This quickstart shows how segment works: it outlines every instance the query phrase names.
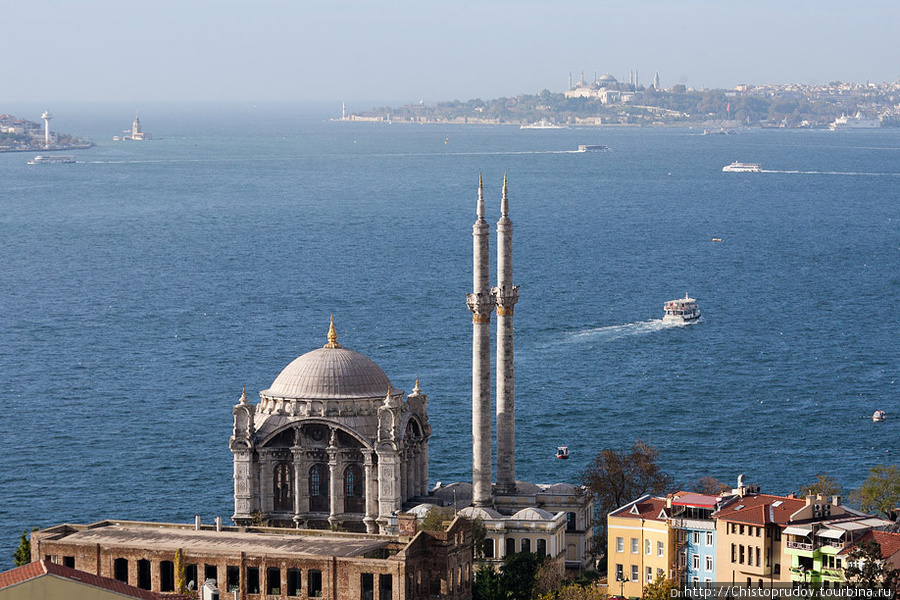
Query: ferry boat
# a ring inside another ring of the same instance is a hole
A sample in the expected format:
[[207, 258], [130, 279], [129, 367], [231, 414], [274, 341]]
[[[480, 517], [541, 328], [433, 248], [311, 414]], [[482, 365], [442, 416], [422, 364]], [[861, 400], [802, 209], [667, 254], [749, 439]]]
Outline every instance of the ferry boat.
[[568, 129], [568, 127], [564, 125], [557, 125], [550, 122], [545, 119], [541, 119], [541, 121], [535, 123], [529, 124], [524, 124], [520, 126], [520, 129]]
[[559, 446], [557, 449], [556, 458], [558, 459], [567, 460], [569, 457], [569, 449], [565, 446]]
[[76, 161], [74, 155], [36, 155], [33, 160], [29, 160], [27, 164], [33, 165], [34, 164], [62, 164], [75, 163]]
[[701, 314], [697, 303], [695, 299], [691, 298], [686, 294], [683, 299], [678, 299], [666, 302], [664, 306], [665, 313], [662, 322], [688, 323], [696, 321], [700, 318]]
[[761, 172], [761, 165], [754, 163], [744, 163], [736, 161], [722, 168], [722, 172]]
[[596, 152], [605, 151], [609, 150], [609, 147], [605, 145], [579, 145], [577, 151], [582, 153], [587, 152]]
[[886, 415], [885, 411], [881, 410], [877, 410], [873, 413], [872, 418], [873, 422], [882, 422], [886, 419]]
[[834, 122], [829, 125], [829, 130], [859, 129], [880, 128], [881, 122], [877, 119], [872, 119], [864, 117], [859, 111], [852, 117], [842, 114], [841, 117], [836, 118]]

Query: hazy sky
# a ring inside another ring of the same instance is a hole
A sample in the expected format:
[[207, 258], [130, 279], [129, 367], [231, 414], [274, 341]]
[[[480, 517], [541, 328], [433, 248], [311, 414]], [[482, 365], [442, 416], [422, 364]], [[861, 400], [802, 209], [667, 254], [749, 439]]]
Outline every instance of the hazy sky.
[[826, 83], [830, 81], [896, 81], [900, 74], [900, 0], [629, 0], [482, 0], [478, 1], [392, 0], [43, 0], [38, 3], [13, 0], [4, 4], [3, 55], [0, 102], [109, 101], [345, 101], [355, 110], [354, 101], [408, 102], [497, 97], [566, 89], [570, 71], [576, 80], [583, 69], [587, 78], [607, 72], [627, 81], [629, 71], [637, 68], [641, 83], [649, 84], [657, 71], [663, 86], [730, 87], [740, 83]]

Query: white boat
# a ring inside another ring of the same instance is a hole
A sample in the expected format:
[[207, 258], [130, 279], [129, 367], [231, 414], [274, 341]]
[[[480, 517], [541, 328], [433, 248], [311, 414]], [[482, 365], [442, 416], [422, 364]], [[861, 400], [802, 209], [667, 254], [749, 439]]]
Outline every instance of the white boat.
[[722, 168], [722, 172], [761, 172], [761, 165], [754, 163], [744, 163], [736, 161]]
[[76, 161], [74, 156], [70, 155], [36, 155], [33, 160], [29, 160], [27, 164], [62, 164], [75, 163]]
[[609, 147], [605, 145], [579, 145], [577, 152], [596, 152], [605, 151], [609, 150]]
[[687, 323], [697, 321], [701, 316], [699, 308], [695, 299], [691, 298], [686, 293], [685, 298], [669, 301], [664, 304], [665, 313], [663, 318], [663, 322]]
[[541, 119], [541, 121], [531, 124], [524, 124], [520, 126], [520, 129], [568, 129], [568, 127], [564, 125], [557, 125], [550, 122], [545, 119]]
[[828, 126], [830, 130], [861, 129], [878, 128], [882, 126], [880, 120], [863, 117], [861, 113], [857, 112], [855, 116], [851, 117], [843, 114]]
[[881, 410], [877, 410], [873, 413], [872, 418], [873, 422], [881, 422], [885, 420], [886, 416], [886, 415], [885, 411]]
[[558, 459], [567, 460], [569, 457], [569, 449], [565, 446], [559, 446], [557, 449], [556, 458]]

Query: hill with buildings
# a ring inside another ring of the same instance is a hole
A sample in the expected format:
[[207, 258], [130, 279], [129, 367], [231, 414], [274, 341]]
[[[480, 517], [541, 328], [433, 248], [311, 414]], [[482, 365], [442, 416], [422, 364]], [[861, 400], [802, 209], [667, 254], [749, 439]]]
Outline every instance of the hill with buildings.
[[341, 120], [418, 123], [511, 124], [523, 125], [543, 122], [560, 125], [690, 125], [709, 127], [732, 127], [741, 126], [826, 128], [843, 115], [856, 115], [869, 120], [878, 120], [877, 126], [900, 126], [900, 81], [889, 84], [862, 84], [834, 82], [824, 85], [791, 84], [754, 86], [741, 85], [731, 89], [694, 89], [678, 84], [665, 89], [659, 85], [658, 75], [651, 86], [620, 82], [610, 75], [604, 75], [589, 83], [583, 79], [564, 92], [541, 91], [537, 94], [487, 100], [449, 101], [428, 105], [423, 102], [399, 107], [381, 107], [368, 111], [343, 115]]
[[17, 117], [9, 114], [0, 114], [0, 152], [6, 152], [48, 150], [63, 150], [93, 147], [92, 141], [68, 134], [63, 134], [51, 131], [48, 124], [52, 116], [47, 110], [42, 117], [46, 123], [42, 124]]

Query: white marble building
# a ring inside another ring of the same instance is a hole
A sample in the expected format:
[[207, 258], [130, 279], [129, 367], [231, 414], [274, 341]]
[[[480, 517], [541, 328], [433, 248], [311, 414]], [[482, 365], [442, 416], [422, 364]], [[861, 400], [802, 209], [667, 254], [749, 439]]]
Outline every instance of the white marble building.
[[403, 390], [395, 389], [381, 368], [366, 356], [340, 346], [332, 320], [326, 346], [296, 358], [276, 378], [269, 389], [260, 392], [260, 403], [252, 405], [244, 393], [234, 408], [234, 430], [230, 442], [234, 465], [234, 492], [235, 512], [232, 518], [236, 525], [259, 523], [297, 527], [346, 529], [378, 533], [396, 533], [396, 516], [405, 501], [428, 493], [428, 442], [431, 432], [426, 410], [427, 398], [417, 386], [405, 399]]

